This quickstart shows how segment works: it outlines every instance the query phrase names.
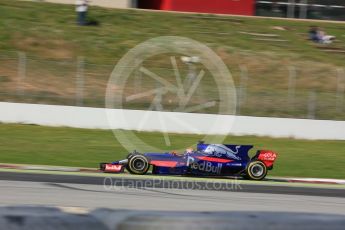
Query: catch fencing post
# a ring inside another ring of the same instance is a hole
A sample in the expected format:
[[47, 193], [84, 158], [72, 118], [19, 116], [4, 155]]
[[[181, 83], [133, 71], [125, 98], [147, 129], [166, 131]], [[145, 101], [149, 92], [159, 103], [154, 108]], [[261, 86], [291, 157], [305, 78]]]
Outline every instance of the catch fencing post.
[[26, 76], [26, 66], [27, 60], [26, 53], [24, 52], [18, 52], [18, 68], [17, 85], [16, 92], [18, 96], [23, 96], [24, 94], [23, 81], [25, 80]]
[[312, 89], [309, 93], [308, 104], [308, 119], [315, 119], [316, 117], [316, 107], [317, 95], [315, 91], [313, 90]]
[[248, 70], [246, 66], [241, 65], [239, 66], [240, 70], [240, 87], [238, 91], [238, 97], [237, 110], [237, 114], [240, 115], [242, 105], [246, 102], [247, 98], [247, 93], [248, 75]]
[[296, 72], [296, 68], [293, 66], [289, 66], [288, 68], [289, 74], [288, 91], [288, 103], [290, 107], [290, 109], [294, 109], [295, 98], [296, 82], [296, 76], [297, 76]]
[[295, 12], [295, 0], [288, 0], [287, 11], [287, 18], [294, 18]]
[[[142, 61], [140, 59], [136, 59], [135, 62], [135, 64], [137, 67], [135, 71], [134, 82], [134, 91], [136, 94], [141, 92], [142, 86], [142, 71], [141, 73], [140, 69], [142, 65]], [[128, 67], [123, 67], [126, 68], [130, 68]]]
[[307, 18], [308, 4], [308, 0], [301, 0], [300, 3], [299, 14], [299, 18], [303, 19]]
[[84, 57], [78, 57], [77, 60], [77, 65], [76, 84], [76, 106], [83, 106], [84, 94], [84, 82], [85, 84], [84, 77], [85, 61]]
[[343, 110], [344, 99], [345, 87], [345, 72], [344, 68], [338, 68], [337, 71], [337, 80], [336, 105], [336, 111], [338, 112], [342, 112]]

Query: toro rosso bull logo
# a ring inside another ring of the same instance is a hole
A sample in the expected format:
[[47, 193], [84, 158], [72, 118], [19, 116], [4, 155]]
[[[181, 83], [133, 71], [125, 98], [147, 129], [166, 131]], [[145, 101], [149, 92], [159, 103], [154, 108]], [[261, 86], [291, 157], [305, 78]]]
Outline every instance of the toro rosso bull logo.
[[222, 164], [221, 163], [217, 163], [217, 165], [213, 165], [211, 162], [203, 161], [200, 163], [195, 162], [195, 159], [192, 157], [188, 156], [187, 162], [187, 166], [190, 166], [191, 169], [197, 170], [209, 173], [220, 174], [221, 174], [222, 166]]
[[239, 149], [242, 146], [235, 146], [236, 150], [234, 151], [227, 147], [227, 146], [219, 144], [211, 144], [206, 147], [206, 149], [202, 152], [206, 154], [206, 155], [210, 155], [220, 157], [225, 155], [230, 158], [238, 160], [241, 160], [241, 158], [237, 156]]

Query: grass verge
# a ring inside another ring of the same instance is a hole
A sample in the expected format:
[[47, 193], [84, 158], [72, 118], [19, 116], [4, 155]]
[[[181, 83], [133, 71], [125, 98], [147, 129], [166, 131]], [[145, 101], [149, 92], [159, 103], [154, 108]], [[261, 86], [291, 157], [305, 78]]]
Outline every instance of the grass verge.
[[[99, 162], [104, 162], [120, 159], [126, 156], [127, 152], [115, 138], [111, 131], [78, 129], [72, 128], [58, 128], [27, 125], [0, 124], [0, 163], [7, 163], [36, 164], [49, 165], [91, 167], [97, 167]], [[279, 157], [270, 175], [277, 176], [311, 177], [326, 178], [334, 178], [345, 179], [345, 171], [343, 165], [345, 161], [345, 141], [315, 141], [288, 139], [247, 136], [228, 136], [224, 142], [238, 144], [251, 144], [255, 145], [256, 149], [272, 149], [279, 153]], [[185, 147], [192, 143], [196, 143], [203, 136], [193, 135], [170, 134], [172, 144], [171, 149], [177, 149]], [[158, 147], [165, 148], [162, 133], [135, 132], [142, 140]], [[250, 154], [254, 154], [253, 150]]]

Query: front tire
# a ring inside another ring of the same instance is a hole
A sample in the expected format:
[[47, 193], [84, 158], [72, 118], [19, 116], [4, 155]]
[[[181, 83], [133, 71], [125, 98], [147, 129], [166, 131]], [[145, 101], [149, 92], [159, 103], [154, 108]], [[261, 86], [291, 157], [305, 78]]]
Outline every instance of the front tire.
[[128, 171], [132, 174], [141, 175], [146, 174], [150, 167], [150, 165], [147, 158], [143, 155], [139, 154], [130, 157], [128, 163], [126, 167]]
[[108, 163], [100, 163], [100, 169], [101, 171], [105, 171], [106, 165]]
[[263, 162], [259, 161], [253, 161], [249, 163], [246, 169], [246, 178], [253, 180], [261, 180], [265, 178], [267, 174], [267, 168], [265, 164]]

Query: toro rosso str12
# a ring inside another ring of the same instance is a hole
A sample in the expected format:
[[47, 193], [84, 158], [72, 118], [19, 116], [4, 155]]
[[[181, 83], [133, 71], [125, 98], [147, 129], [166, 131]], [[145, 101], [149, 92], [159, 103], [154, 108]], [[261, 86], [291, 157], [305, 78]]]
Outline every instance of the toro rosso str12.
[[267, 150], [258, 150], [255, 156], [250, 158], [247, 152], [254, 146], [250, 145], [209, 144], [198, 142], [196, 151], [188, 148], [184, 154], [168, 153], [146, 153], [142, 154], [137, 152], [130, 153], [126, 159], [109, 163], [100, 163], [100, 169], [105, 172], [121, 173], [126, 169], [132, 174], [146, 174], [152, 167], [152, 174], [179, 175], [212, 176], [242, 176], [249, 179], [256, 180], [263, 180], [267, 174], [267, 171], [272, 169], [277, 156], [275, 152]]

